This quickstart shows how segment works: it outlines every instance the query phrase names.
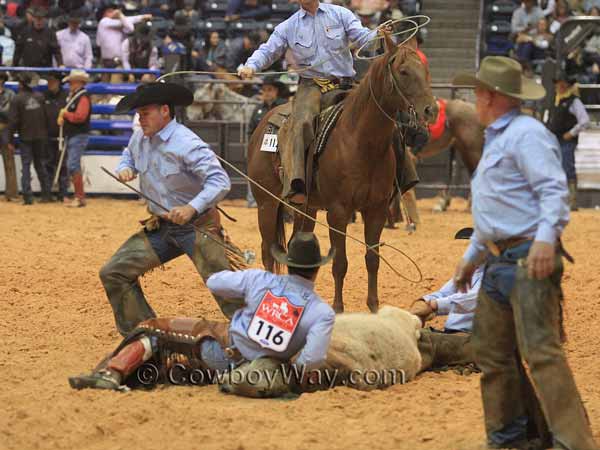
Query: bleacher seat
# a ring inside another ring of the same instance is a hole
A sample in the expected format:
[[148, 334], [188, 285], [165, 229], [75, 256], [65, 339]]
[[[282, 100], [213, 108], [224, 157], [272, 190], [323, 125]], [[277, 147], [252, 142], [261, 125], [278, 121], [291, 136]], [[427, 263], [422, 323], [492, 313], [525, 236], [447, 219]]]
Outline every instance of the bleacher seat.
[[514, 1], [510, 0], [496, 0], [489, 5], [487, 11], [487, 15], [486, 22], [491, 23], [497, 21], [510, 21], [512, 17], [513, 12], [518, 6]]
[[194, 29], [198, 35], [201, 35], [210, 32], [214, 31], [223, 32], [226, 30], [227, 26], [226, 22], [222, 19], [208, 19], [199, 21], [195, 24]]
[[228, 28], [228, 29], [232, 36], [239, 35], [248, 32], [260, 30], [264, 27], [264, 23], [253, 20], [239, 20], [241, 21], [230, 22]]
[[275, 28], [278, 25], [284, 21], [282, 19], [276, 20], [278, 19], [273, 19], [271, 20], [266, 21], [263, 23], [264, 29], [265, 29], [270, 32], [272, 32]]
[[299, 5], [295, 3], [275, 3], [275, 1], [272, 5], [272, 13], [271, 18], [281, 19], [285, 20], [299, 9]]
[[228, 0], [211, 0], [206, 3], [205, 8], [205, 15], [210, 18], [217, 17], [221, 18], [225, 16], [225, 13], [227, 9], [228, 4]]
[[486, 31], [488, 34], [505, 35], [509, 35], [511, 31], [511, 23], [507, 21], [495, 21], [490, 23], [486, 27]]
[[173, 28], [173, 21], [166, 20], [161, 18], [153, 18], [152, 22], [152, 31], [158, 36], [162, 38], [165, 37], [168, 31]]

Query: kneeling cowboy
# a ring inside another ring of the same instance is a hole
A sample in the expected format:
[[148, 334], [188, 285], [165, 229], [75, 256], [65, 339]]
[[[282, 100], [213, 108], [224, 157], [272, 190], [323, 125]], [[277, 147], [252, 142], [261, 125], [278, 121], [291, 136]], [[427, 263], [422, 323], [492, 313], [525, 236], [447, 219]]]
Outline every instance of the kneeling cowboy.
[[[298, 232], [290, 241], [288, 254], [280, 247], [273, 246], [271, 252], [277, 261], [288, 266], [289, 275], [278, 275], [261, 270], [224, 271], [211, 275], [206, 284], [215, 295], [244, 299], [244, 306], [236, 311], [230, 324], [199, 319], [171, 318], [152, 319], [141, 323], [123, 342], [92, 374], [72, 377], [68, 380], [73, 388], [123, 389], [123, 385], [135, 382], [131, 376], [146, 360], [161, 361], [161, 370], [166, 370], [169, 350], [185, 356], [186, 366], [227, 373], [220, 386], [222, 392], [252, 397], [275, 397], [288, 393], [292, 387], [283, 376], [282, 364], [287, 365], [292, 357], [300, 352], [293, 364], [300, 370], [289, 373], [300, 374], [319, 368], [326, 358], [336, 313], [314, 292], [314, 283], [320, 267], [332, 259], [334, 252], [332, 248], [327, 256], [321, 256], [319, 242], [313, 233]], [[300, 390], [307, 379], [289, 379], [293, 386], [298, 382]], [[263, 374], [257, 380], [251, 374]]]
[[321, 95], [335, 89], [351, 89], [354, 75], [352, 52], [346, 48], [350, 40], [362, 44], [374, 36], [376, 32], [362, 26], [359, 19], [348, 9], [337, 5], [321, 3], [317, 0], [302, 3], [302, 8], [285, 21], [277, 26], [267, 42], [259, 47], [237, 72], [242, 79], [252, 78], [255, 72], [271, 66], [277, 60], [289, 49], [293, 57], [300, 69], [309, 68], [300, 72], [300, 81], [293, 103], [291, 116], [287, 123], [292, 127], [282, 138], [281, 145], [291, 149], [292, 156], [286, 168], [286, 177], [290, 182], [285, 182], [282, 197], [295, 204], [303, 204], [306, 200], [306, 194], [305, 177], [305, 151], [315, 138], [314, 122], [321, 109]]
[[[138, 278], [150, 270], [184, 254], [190, 257], [205, 282], [212, 273], [232, 268], [232, 263], [225, 252], [233, 246], [227, 242], [215, 206], [230, 190], [229, 177], [208, 145], [191, 130], [177, 122], [174, 117], [174, 106], [191, 104], [194, 95], [186, 87], [170, 83], [150, 83], [138, 86], [136, 92], [123, 98], [115, 110], [122, 114], [135, 108], [140, 118], [140, 128], [134, 132], [117, 168], [118, 177], [124, 182], [131, 181], [139, 175], [141, 193], [169, 209], [168, 215], [151, 201], [148, 205], [152, 217], [143, 222], [144, 229], [130, 237], [100, 271], [100, 277], [113, 310], [118, 330], [125, 337], [141, 322], [157, 316], [144, 297]], [[216, 301], [227, 318], [240, 306], [239, 302], [216, 297]]]

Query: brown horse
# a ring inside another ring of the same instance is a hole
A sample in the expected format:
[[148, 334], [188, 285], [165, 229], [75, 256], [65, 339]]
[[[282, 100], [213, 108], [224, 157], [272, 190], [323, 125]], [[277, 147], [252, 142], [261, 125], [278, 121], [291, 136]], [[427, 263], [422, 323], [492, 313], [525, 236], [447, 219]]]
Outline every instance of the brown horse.
[[[330, 226], [344, 233], [349, 219], [354, 211], [361, 211], [364, 223], [364, 235], [366, 244], [376, 249], [386, 218], [387, 205], [392, 193], [395, 174], [395, 158], [391, 144], [397, 113], [401, 111], [411, 111], [414, 117], [423, 127], [435, 114], [436, 105], [427, 81], [427, 71], [412, 47], [395, 47], [387, 38], [385, 54], [374, 62], [361, 83], [348, 94], [343, 110], [319, 160], [315, 183], [318, 189], [309, 194], [308, 213], [315, 218], [318, 209], [327, 210], [327, 221]], [[285, 246], [285, 231], [282, 217], [284, 206], [253, 185], [252, 189], [258, 205], [258, 219], [262, 242], [262, 259], [266, 270], [274, 270], [274, 261], [270, 253], [271, 244], [277, 242]], [[274, 195], [279, 196], [283, 190], [279, 174], [279, 155], [260, 151], [262, 138], [270, 116], [276, 109], [261, 121], [249, 142], [249, 175]], [[330, 230], [330, 242], [337, 252], [332, 267], [335, 284], [334, 310], [343, 312], [343, 284], [348, 265], [344, 235]], [[368, 274], [368, 289], [367, 306], [375, 313], [378, 309], [377, 276], [380, 256], [367, 250], [365, 258]], [[311, 231], [315, 225], [312, 221], [295, 217], [294, 232], [300, 230]]]
[[480, 125], [474, 105], [468, 102], [462, 100], [454, 99], [446, 102], [446, 112], [447, 118], [445, 131], [439, 139], [428, 142], [418, 154], [419, 159], [425, 159], [434, 156], [451, 147], [460, 155], [463, 163], [471, 175], [477, 166], [482, 153], [484, 136], [483, 135], [483, 127]]

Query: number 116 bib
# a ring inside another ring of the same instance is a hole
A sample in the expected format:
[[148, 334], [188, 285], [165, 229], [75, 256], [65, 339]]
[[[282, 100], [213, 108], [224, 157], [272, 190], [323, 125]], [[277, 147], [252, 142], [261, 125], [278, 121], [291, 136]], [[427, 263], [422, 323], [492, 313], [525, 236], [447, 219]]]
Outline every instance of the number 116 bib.
[[304, 310], [304, 306], [295, 306], [285, 297], [278, 297], [268, 291], [261, 301], [253, 317], [247, 332], [249, 338], [258, 343], [261, 347], [270, 349], [274, 351], [281, 352], [286, 350], [299, 322]]

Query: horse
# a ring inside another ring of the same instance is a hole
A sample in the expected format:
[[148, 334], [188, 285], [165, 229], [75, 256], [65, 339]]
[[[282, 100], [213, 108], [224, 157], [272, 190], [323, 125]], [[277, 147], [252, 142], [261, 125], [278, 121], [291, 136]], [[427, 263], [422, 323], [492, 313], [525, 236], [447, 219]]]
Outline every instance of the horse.
[[[330, 243], [336, 252], [332, 267], [335, 286], [333, 309], [339, 313], [343, 312], [343, 285], [348, 266], [346, 251], [345, 234], [348, 222], [354, 211], [360, 211], [363, 217], [365, 242], [369, 248], [377, 249], [385, 220], [388, 203], [392, 194], [396, 168], [396, 161], [392, 145], [392, 135], [397, 124], [395, 118], [400, 111], [408, 111], [413, 120], [424, 127], [434, 115], [437, 107], [427, 80], [428, 72], [412, 46], [397, 46], [386, 36], [384, 54], [373, 62], [367, 74], [358, 85], [351, 90], [344, 101], [343, 110], [330, 135], [318, 162], [318, 170], [315, 175], [316, 189], [308, 194], [307, 214], [315, 218], [318, 209], [326, 209], [328, 225], [340, 231], [329, 230]], [[280, 271], [270, 253], [270, 246], [275, 243], [285, 246], [284, 206], [261, 189], [251, 186], [258, 205], [258, 220], [262, 241], [261, 249], [263, 265], [268, 270]], [[278, 111], [278, 107], [270, 111], [262, 120], [250, 139], [248, 169], [249, 176], [273, 195], [279, 198], [283, 188], [279, 173], [279, 154], [260, 151], [263, 136], [270, 117]], [[377, 312], [379, 303], [377, 281], [379, 255], [367, 249], [365, 257], [368, 274], [368, 286], [367, 305], [371, 312]], [[314, 230], [315, 222], [295, 216], [293, 232]]]
[[[200, 120], [213, 119], [239, 123], [248, 123], [258, 101], [239, 94], [231, 90], [224, 83], [205, 83], [194, 91], [194, 101], [191, 105], [187, 107], [187, 115], [189, 120]], [[227, 101], [233, 103], [212, 103], [215, 101]]]
[[[484, 138], [483, 129], [478, 120], [474, 104], [458, 99], [444, 100], [446, 107], [446, 115], [444, 131], [437, 139], [430, 139], [417, 153], [418, 159], [422, 160], [433, 157], [445, 150], [452, 149], [459, 155], [469, 174], [473, 174], [482, 155]], [[399, 196], [396, 196], [391, 203], [386, 228], [395, 228], [395, 223], [402, 220]], [[444, 189], [439, 203], [433, 210], [438, 211], [445, 211], [450, 203], [450, 195], [447, 189]], [[409, 211], [417, 209], [413, 198], [402, 198], [407, 201], [406, 207]]]

